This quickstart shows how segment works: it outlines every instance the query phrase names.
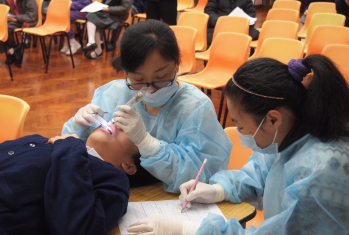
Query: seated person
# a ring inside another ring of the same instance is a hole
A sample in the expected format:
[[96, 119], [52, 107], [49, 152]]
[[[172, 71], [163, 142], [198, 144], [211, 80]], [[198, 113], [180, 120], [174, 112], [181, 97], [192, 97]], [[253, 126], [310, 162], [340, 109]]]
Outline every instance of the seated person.
[[106, 4], [110, 7], [106, 8], [103, 8], [103, 10], [99, 12], [87, 13], [86, 18], [88, 19], [87, 24], [88, 44], [81, 49], [86, 52], [92, 50], [94, 50], [90, 53], [86, 53], [85, 56], [90, 59], [95, 59], [101, 56], [103, 52], [101, 46], [101, 37], [98, 28], [103, 30], [108, 29], [114, 29], [112, 43], [116, 44], [117, 37], [114, 36], [119, 35], [122, 28], [117, 26], [128, 18], [130, 8], [132, 4], [132, 0], [103, 0], [102, 3]]
[[[93, 2], [90, 0], [72, 0], [72, 2], [70, 10], [70, 19], [73, 20], [82, 19], [86, 19], [86, 13], [84, 12], [80, 12], [81, 8], [82, 9]], [[72, 54], [75, 54], [78, 49], [82, 46], [75, 40], [75, 36], [73, 31], [72, 26], [70, 26], [70, 30], [68, 33]], [[65, 55], [70, 55], [70, 51], [69, 49], [67, 40], [65, 38], [64, 44], [61, 50], [61, 52], [67, 54]]]
[[10, 13], [7, 18], [8, 24], [8, 38], [5, 44], [5, 49], [0, 45], [0, 53], [4, 53], [6, 49], [8, 53], [6, 64], [10, 64], [15, 63], [16, 67], [21, 67], [21, 50], [20, 46], [16, 44], [13, 31], [18, 28], [23, 28], [32, 27], [37, 24], [37, 5], [35, 0], [0, 0], [0, 4], [8, 5], [10, 8]]
[[349, 27], [349, 0], [335, 0], [336, 8], [337, 13], [340, 14], [344, 15], [346, 17], [345, 24], [346, 27]]
[[137, 147], [127, 136], [124, 132], [111, 125], [113, 132], [112, 136], [102, 128], [97, 128], [88, 138], [86, 144], [75, 135], [66, 135], [48, 139], [38, 135], [25, 136], [16, 140], [3, 142], [0, 146], [0, 234], [106, 234], [116, 225], [118, 221], [126, 212], [129, 195], [129, 183], [126, 175], [133, 175], [138, 171], [135, 162], [140, 156]]
[[[251, 0], [238, 0], [234, 1], [226, 0], [209, 0], [204, 10], [205, 13], [209, 15], [207, 30], [207, 45], [210, 46], [212, 42], [213, 32], [217, 21], [220, 16], [224, 16], [228, 15], [237, 7], [241, 8], [246, 14], [252, 17], [256, 17], [255, 7]], [[249, 30], [249, 34], [252, 38], [252, 40], [257, 40], [259, 36], [259, 31], [254, 28], [254, 25], [250, 25]]]

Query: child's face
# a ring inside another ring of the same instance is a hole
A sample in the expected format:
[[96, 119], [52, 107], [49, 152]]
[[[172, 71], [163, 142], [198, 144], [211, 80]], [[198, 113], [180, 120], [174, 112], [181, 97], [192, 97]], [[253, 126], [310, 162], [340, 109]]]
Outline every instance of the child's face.
[[134, 164], [133, 156], [139, 154], [137, 146], [135, 145], [121, 129], [114, 124], [109, 127], [111, 127], [112, 131], [112, 135], [106, 130], [101, 127], [96, 129], [92, 132], [87, 140], [86, 145], [90, 147], [95, 149], [100, 156], [106, 161], [110, 163], [116, 167], [128, 173], [121, 164]]

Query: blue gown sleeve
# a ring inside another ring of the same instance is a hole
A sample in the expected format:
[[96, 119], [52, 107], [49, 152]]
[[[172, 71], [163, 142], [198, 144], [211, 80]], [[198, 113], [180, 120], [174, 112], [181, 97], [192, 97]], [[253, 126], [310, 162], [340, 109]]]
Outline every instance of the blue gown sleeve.
[[225, 191], [229, 196], [229, 201], [235, 203], [239, 203], [243, 201], [248, 203], [254, 206], [259, 210], [263, 210], [263, 200], [262, 200], [266, 178], [271, 167], [274, 161], [276, 156], [270, 155], [267, 156], [263, 154], [257, 152], [253, 152], [248, 162], [239, 170], [233, 170], [221, 171], [215, 174], [209, 181], [210, 184], [219, 184], [223, 187]]
[[129, 195], [129, 185], [127, 177], [124, 173], [107, 163], [88, 155], [83, 141], [70, 137], [63, 140], [57, 140], [54, 144], [54, 148], [51, 157], [51, 165], [46, 177], [44, 192], [44, 201], [46, 220], [52, 234], [106, 234], [115, 226], [118, 221], [126, 212]]
[[[236, 219], [231, 219], [225, 222], [223, 218], [217, 215], [211, 214], [202, 222], [196, 234], [226, 234], [243, 235], [286, 234], [348, 234], [349, 230], [349, 159], [348, 151], [337, 149], [331, 157], [331, 149], [321, 149], [322, 153], [316, 154], [314, 158], [303, 156], [305, 161], [301, 163], [300, 158], [296, 159], [291, 163], [285, 163], [285, 169], [284, 176], [280, 176], [281, 181], [284, 177], [287, 187], [280, 193], [279, 188], [275, 188], [275, 194], [281, 194], [282, 199], [280, 212], [268, 218], [257, 228], [250, 226], [244, 230]], [[267, 179], [276, 181], [280, 179]], [[323, 165], [321, 161], [327, 161]]]
[[191, 179], [195, 179], [206, 157], [207, 163], [200, 177], [201, 182], [207, 182], [212, 175], [221, 170], [226, 170], [228, 165], [232, 144], [217, 119], [213, 105], [211, 101], [207, 98], [207, 102], [203, 102], [201, 106], [197, 108], [188, 116], [182, 124], [174, 125], [176, 135], [175, 139], [171, 142], [160, 141], [160, 149], [157, 154], [146, 157], [141, 156], [141, 165], [153, 175], [164, 183], [165, 191], [179, 193], [179, 186], [183, 183]]

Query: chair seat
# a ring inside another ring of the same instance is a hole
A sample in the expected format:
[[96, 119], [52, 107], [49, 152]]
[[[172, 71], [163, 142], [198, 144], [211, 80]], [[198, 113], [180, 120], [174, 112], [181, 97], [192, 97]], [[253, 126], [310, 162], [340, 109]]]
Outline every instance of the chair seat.
[[250, 44], [250, 47], [255, 48], [256, 48], [258, 44], [258, 40], [254, 40], [256, 41], [252, 41]]
[[190, 8], [188, 5], [183, 5], [185, 4], [178, 3], [177, 7], [177, 11], [183, 11]]
[[15, 32], [20, 32], [24, 29], [20, 28], [18, 28], [13, 31]]
[[210, 73], [206, 73], [204, 77], [202, 73], [197, 73], [199, 74], [193, 74], [181, 76], [178, 77], [178, 80], [181, 81], [200, 87], [208, 89], [216, 89], [221, 88], [225, 86], [229, 79], [231, 79], [232, 74], [226, 74]]
[[306, 36], [307, 32], [303, 31], [299, 31], [301, 32], [298, 32], [298, 38], [306, 38]]
[[209, 59], [210, 50], [209, 49], [203, 52], [199, 52], [195, 53], [195, 57], [196, 59], [208, 61]]
[[147, 15], [146, 17], [146, 13], [138, 13], [140, 14], [135, 14], [133, 17], [135, 18], [146, 19]]
[[27, 28], [23, 29], [23, 32], [31, 34], [34, 34], [40, 36], [44, 36], [51, 35], [56, 32], [61, 31], [62, 31], [62, 29], [57, 27], [52, 27], [52, 25], [44, 25], [37, 28]]
[[86, 20], [82, 19], [78, 19], [74, 21], [77, 23], [81, 23], [82, 24], [86, 23]]

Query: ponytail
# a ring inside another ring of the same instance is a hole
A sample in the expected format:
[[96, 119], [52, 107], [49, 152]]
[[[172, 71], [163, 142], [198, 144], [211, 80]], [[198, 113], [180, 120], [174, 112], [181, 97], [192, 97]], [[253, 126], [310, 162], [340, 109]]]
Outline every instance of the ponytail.
[[324, 142], [330, 141], [336, 139], [341, 136], [349, 136], [349, 91], [348, 84], [342, 75], [331, 61], [327, 57], [319, 55], [313, 55], [306, 57], [302, 63], [313, 71], [313, 78], [307, 88], [308, 92], [307, 98], [304, 107], [304, 115], [302, 125], [313, 135], [319, 138]]
[[[296, 119], [294, 128], [289, 135], [297, 135], [299, 139], [303, 135], [309, 133], [318, 138], [324, 142], [335, 140], [342, 136], [349, 136], [349, 90], [347, 82], [329, 59], [320, 55], [311, 55], [304, 59], [292, 60], [286, 65], [276, 60], [268, 58], [260, 58], [249, 61], [242, 65], [228, 82], [224, 90], [225, 93], [229, 99], [239, 104], [247, 113], [252, 114], [255, 120], [256, 124], [260, 123], [264, 116], [271, 110], [281, 107], [286, 107], [293, 113]], [[302, 83], [303, 78], [310, 72], [314, 74], [311, 82], [305, 87]], [[296, 136], [289, 136], [286, 138], [295, 140]]]

